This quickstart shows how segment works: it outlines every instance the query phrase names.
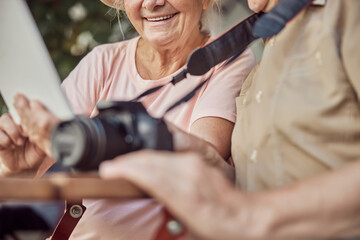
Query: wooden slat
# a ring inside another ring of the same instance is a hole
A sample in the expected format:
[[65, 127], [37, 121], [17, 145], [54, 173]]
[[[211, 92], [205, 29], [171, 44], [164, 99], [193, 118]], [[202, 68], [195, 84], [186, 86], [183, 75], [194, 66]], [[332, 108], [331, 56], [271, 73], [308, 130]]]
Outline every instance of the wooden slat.
[[52, 200], [68, 200], [73, 201], [85, 198], [142, 198], [146, 197], [146, 194], [130, 183], [121, 179], [113, 180], [107, 180], [101, 179], [93, 175], [54, 175], [39, 179], [19, 178], [0, 178], [0, 200], [33, 200], [37, 201]]

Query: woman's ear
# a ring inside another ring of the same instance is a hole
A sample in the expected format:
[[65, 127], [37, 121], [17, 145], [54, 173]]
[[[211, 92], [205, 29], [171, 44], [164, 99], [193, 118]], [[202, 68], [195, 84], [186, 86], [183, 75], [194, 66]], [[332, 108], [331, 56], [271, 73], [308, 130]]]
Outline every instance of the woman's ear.
[[263, 10], [267, 4], [268, 2], [268, 0], [248, 0], [248, 4], [250, 9], [255, 12], [259, 12]]
[[259, 11], [267, 12], [273, 8], [279, 1], [280, 0], [248, 0], [248, 2], [249, 8], [255, 12], [261, 12]]

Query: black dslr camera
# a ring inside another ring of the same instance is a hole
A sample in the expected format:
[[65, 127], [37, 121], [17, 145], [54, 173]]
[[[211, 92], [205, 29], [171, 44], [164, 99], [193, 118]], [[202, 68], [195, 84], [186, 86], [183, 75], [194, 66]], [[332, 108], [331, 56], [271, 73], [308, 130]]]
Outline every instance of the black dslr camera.
[[62, 122], [56, 127], [52, 133], [51, 141], [53, 157], [63, 165], [78, 170], [96, 170], [102, 161], [111, 159], [119, 155], [142, 149], [166, 150], [173, 151], [173, 139], [163, 119], [157, 119], [150, 116], [142, 104], [138, 102], [106, 102], [98, 106], [99, 114], [94, 118], [82, 117], [78, 117], [72, 120]]

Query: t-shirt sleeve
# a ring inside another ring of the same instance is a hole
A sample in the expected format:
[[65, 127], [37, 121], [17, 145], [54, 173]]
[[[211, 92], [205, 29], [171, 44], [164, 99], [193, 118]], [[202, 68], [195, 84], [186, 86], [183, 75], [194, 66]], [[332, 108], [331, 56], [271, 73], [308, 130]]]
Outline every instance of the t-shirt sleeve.
[[221, 67], [216, 67], [215, 71], [206, 87], [202, 91], [196, 104], [194, 110], [190, 123], [190, 125], [194, 123], [197, 120], [204, 117], [217, 117], [225, 119], [232, 122], [236, 122], [236, 109], [235, 98], [239, 95], [243, 83], [250, 72], [255, 65], [255, 57], [251, 49], [247, 49], [244, 53], [239, 56], [236, 60], [225, 66]]
[[94, 112], [98, 97], [101, 91], [101, 88], [103, 76], [103, 67], [101, 54], [101, 50], [98, 48], [94, 48], [88, 55], [84, 57], [76, 67], [62, 83], [62, 89], [66, 96], [75, 114], [81, 114], [89, 116]]

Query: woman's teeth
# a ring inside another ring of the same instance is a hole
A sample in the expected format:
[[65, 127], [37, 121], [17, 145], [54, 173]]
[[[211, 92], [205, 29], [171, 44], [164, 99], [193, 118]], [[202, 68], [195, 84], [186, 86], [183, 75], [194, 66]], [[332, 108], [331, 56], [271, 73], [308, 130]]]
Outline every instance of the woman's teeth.
[[160, 17], [152, 18], [147, 18], [147, 20], [152, 22], [163, 21], [171, 18], [176, 14], [173, 14], [164, 16]]

